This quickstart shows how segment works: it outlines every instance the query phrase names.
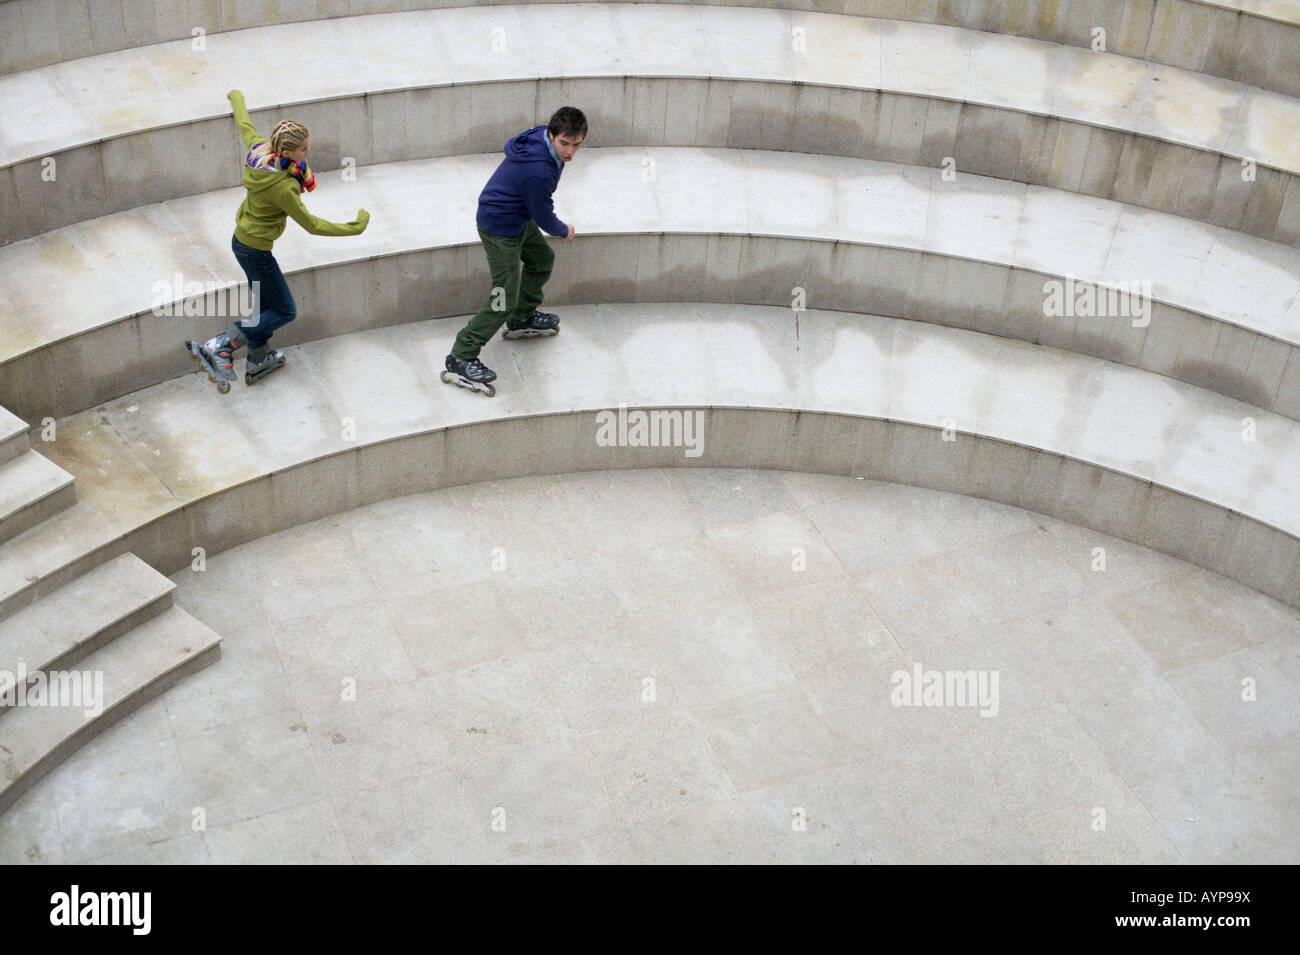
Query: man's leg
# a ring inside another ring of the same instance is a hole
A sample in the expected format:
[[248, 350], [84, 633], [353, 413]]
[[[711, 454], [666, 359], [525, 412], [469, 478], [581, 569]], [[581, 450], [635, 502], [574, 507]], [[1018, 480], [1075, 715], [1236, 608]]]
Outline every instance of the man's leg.
[[479, 228], [478, 232], [484, 245], [492, 281], [492, 288], [486, 301], [458, 334], [450, 354], [460, 361], [477, 357], [481, 348], [490, 340], [513, 312], [519, 292], [519, 264], [520, 246], [527, 229], [515, 237], [501, 237]]
[[524, 230], [520, 253], [523, 262], [522, 275], [514, 317], [521, 320], [530, 316], [543, 301], [543, 287], [552, 272], [555, 255], [544, 235], [534, 221], [529, 220]]

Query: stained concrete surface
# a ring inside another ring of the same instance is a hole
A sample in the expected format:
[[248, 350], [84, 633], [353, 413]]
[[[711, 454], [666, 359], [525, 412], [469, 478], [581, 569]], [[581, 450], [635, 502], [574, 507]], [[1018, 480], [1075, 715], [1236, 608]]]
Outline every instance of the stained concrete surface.
[[[1294, 863], [1300, 859], [1300, 809], [1293, 792], [1300, 760], [1300, 613], [1207, 571], [1083, 528], [973, 498], [850, 478], [775, 471], [644, 469], [513, 479], [395, 499], [284, 531], [209, 558], [205, 571], [177, 573], [177, 603], [223, 635], [223, 657], [86, 746], [0, 817], [0, 861], [12, 862], [1101, 862]], [[978, 705], [895, 706], [898, 675], [971, 670], [997, 689]]]

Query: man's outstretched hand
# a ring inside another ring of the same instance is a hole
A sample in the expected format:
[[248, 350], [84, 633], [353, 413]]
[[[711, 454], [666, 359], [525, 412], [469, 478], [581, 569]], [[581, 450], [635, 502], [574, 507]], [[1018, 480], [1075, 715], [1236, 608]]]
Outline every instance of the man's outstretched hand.
[[568, 233], [566, 237], [566, 241], [573, 241], [576, 235], [576, 231], [571, 224], [566, 224], [568, 229]]

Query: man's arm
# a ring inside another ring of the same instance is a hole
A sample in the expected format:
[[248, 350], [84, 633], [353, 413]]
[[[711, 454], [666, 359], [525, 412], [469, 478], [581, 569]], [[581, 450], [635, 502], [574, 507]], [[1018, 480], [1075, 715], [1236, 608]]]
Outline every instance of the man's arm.
[[232, 104], [234, 116], [246, 147], [251, 148], [254, 144], [267, 141], [265, 137], [261, 136], [251, 122], [242, 93], [238, 90], [232, 90], [226, 95]]
[[540, 177], [531, 177], [523, 183], [524, 201], [530, 218], [534, 220], [542, 230], [552, 236], [567, 237], [570, 229], [554, 214], [552, 198], [548, 186], [548, 181]]

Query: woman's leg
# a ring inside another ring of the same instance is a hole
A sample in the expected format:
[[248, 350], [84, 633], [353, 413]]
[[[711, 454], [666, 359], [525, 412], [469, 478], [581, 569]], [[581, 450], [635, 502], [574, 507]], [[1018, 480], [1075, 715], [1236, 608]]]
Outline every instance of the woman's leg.
[[238, 344], [237, 334], [247, 342], [250, 353], [262, 353], [273, 332], [296, 318], [296, 304], [276, 260], [270, 251], [253, 249], [232, 238], [232, 249], [253, 290], [253, 314], [248, 318], [235, 323], [228, 334]]

